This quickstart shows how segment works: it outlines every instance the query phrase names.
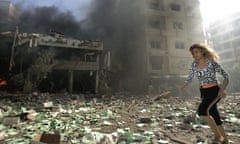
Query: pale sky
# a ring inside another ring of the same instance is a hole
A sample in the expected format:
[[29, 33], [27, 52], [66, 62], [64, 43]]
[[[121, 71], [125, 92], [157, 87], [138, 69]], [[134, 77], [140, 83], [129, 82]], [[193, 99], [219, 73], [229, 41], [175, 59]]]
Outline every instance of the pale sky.
[[203, 19], [203, 23], [204, 27], [207, 27], [209, 23], [215, 20], [219, 19], [235, 12], [236, 12], [240, 11], [240, 0], [199, 0], [200, 2], [200, 6]]

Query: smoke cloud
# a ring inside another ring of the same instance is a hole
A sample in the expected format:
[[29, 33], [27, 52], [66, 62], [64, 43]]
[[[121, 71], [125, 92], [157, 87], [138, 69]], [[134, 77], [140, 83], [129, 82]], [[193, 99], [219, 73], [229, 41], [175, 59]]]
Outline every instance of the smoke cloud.
[[21, 7], [21, 9], [26, 10], [33, 9], [37, 7], [56, 7], [62, 12], [71, 12], [74, 17], [78, 20], [82, 20], [86, 18], [90, 9], [91, 3], [92, 5], [92, 0], [55, 0], [42, 0], [38, 1], [32, 0], [12, 0], [13, 3], [19, 7]]
[[[38, 6], [30, 3], [24, 3], [17, 6], [21, 7], [22, 11], [19, 22], [19, 28], [20, 32], [27, 32], [42, 33], [47, 34], [50, 30], [61, 32], [67, 37], [71, 37], [79, 39], [98, 39], [104, 41], [104, 50], [111, 50], [112, 64], [112, 69], [114, 72], [114, 76], [117, 80], [124, 79], [134, 79], [135, 83], [129, 84], [138, 87], [138, 79], [143, 78], [144, 68], [143, 62], [138, 60], [144, 60], [144, 46], [140, 43], [145, 40], [142, 38], [144, 22], [141, 18], [140, 11], [137, 0], [91, 0], [88, 4], [84, 11], [86, 15], [85, 18], [79, 18], [82, 14], [79, 12], [84, 7], [77, 3], [72, 3], [70, 7], [75, 4], [79, 11], [75, 10], [71, 11], [65, 9], [64, 11], [62, 5], [56, 4], [56, 0], [54, 0], [49, 4], [44, 4], [44, 0]], [[29, 5], [34, 5], [34, 7], [29, 9], [25, 7]]]
[[[83, 2], [78, 2], [71, 0], [69, 0], [73, 2], [68, 2], [69, 7], [64, 10], [62, 4], [56, 3], [56, 0], [45, 4], [44, 1], [41, 4], [40, 2], [36, 4], [30, 3], [30, 0], [25, 1], [25, 2], [18, 5], [22, 10], [22, 13], [20, 17], [20, 21], [19, 25], [20, 31], [25, 32], [47, 33], [51, 30], [57, 31], [62, 33], [67, 36], [82, 39], [98, 39], [103, 40], [110, 39], [113, 35], [117, 34], [117, 29], [119, 29], [119, 16], [118, 12], [117, 7], [119, 3], [119, 0], [91, 0], [86, 4], [82, 6]], [[26, 7], [30, 5], [34, 7], [30, 9], [26, 9]], [[83, 18], [82, 13], [85, 13], [85, 18]], [[73, 7], [73, 10], [65, 10]], [[64, 3], [66, 1], [61, 1]]]
[[72, 37], [76, 37], [80, 35], [80, 26], [79, 21], [77, 21], [73, 15], [69, 12], [63, 12], [59, 11], [59, 9], [55, 7], [39, 7], [32, 10], [27, 10], [22, 13], [20, 17], [20, 21], [19, 26], [20, 31], [25, 32], [43, 33], [47, 33], [51, 31], [55, 31], [60, 32], [68, 36]]
[[145, 47], [142, 42], [145, 41], [143, 36], [144, 32], [144, 21], [140, 11], [141, 7], [137, 0], [94, 0], [93, 2], [93, 7], [87, 19], [83, 24], [83, 26], [85, 22], [86, 28], [91, 34], [95, 34], [95, 37], [99, 37], [103, 40], [104, 44], [104, 48], [111, 51], [112, 57], [112, 69], [115, 71], [114, 76], [122, 80], [126, 80], [128, 84], [125, 89], [139, 89], [143, 90], [141, 85], [139, 87], [139, 81], [144, 81], [144, 75], [146, 68], [144, 56], [145, 52]]
[[82, 26], [85, 27], [83, 28], [89, 31], [95, 35], [95, 37], [99, 37], [101, 38], [106, 37], [110, 37], [116, 30], [118, 26], [117, 23], [118, 18], [115, 12], [115, 7], [117, 3], [117, 0], [111, 1], [113, 0], [93, 0], [91, 9], [87, 18], [84, 22], [83, 20]]

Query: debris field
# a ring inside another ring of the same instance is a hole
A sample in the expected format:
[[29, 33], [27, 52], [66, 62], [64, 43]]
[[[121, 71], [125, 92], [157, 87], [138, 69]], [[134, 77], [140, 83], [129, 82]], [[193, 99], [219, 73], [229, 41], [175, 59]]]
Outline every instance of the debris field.
[[[197, 97], [180, 97], [172, 96], [170, 92], [166, 92], [158, 95], [135, 95], [127, 93], [121, 93], [113, 95], [104, 95], [78, 94], [74, 95], [66, 94], [35, 93], [29, 94], [1, 94], [0, 109], [0, 144], [12, 144], [45, 143], [41, 140], [44, 134], [57, 135], [56, 139], [60, 139], [52, 143], [71, 144], [148, 144], [209, 144], [214, 137], [210, 129], [202, 119], [198, 117], [196, 111], [201, 98]], [[219, 107], [226, 131], [232, 144], [238, 144], [240, 141], [240, 96], [234, 95], [221, 100]], [[48, 144], [48, 139], [44, 141]]]

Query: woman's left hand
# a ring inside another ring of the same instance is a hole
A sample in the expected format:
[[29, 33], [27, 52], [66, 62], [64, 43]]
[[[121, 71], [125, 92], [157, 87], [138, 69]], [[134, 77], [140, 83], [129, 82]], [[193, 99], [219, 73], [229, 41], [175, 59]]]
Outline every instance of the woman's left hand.
[[225, 98], [227, 94], [226, 90], [224, 89], [220, 89], [218, 95], [220, 98]]

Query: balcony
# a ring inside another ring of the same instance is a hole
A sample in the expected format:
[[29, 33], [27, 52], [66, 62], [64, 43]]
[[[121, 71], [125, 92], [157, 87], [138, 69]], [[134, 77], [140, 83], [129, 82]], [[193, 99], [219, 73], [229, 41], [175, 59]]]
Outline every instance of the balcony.
[[53, 69], [60, 70], [90, 70], [95, 71], [99, 69], [99, 66], [97, 62], [91, 62], [75, 61], [71, 61], [60, 60], [56, 62], [58, 63], [53, 67]]
[[82, 49], [89, 50], [102, 51], [103, 49], [103, 45], [100, 41], [84, 40], [67, 39], [65, 38], [57, 38], [50, 36], [45, 36], [41, 35], [38, 40], [38, 44], [41, 46], [49, 46], [56, 47], [71, 48]]

